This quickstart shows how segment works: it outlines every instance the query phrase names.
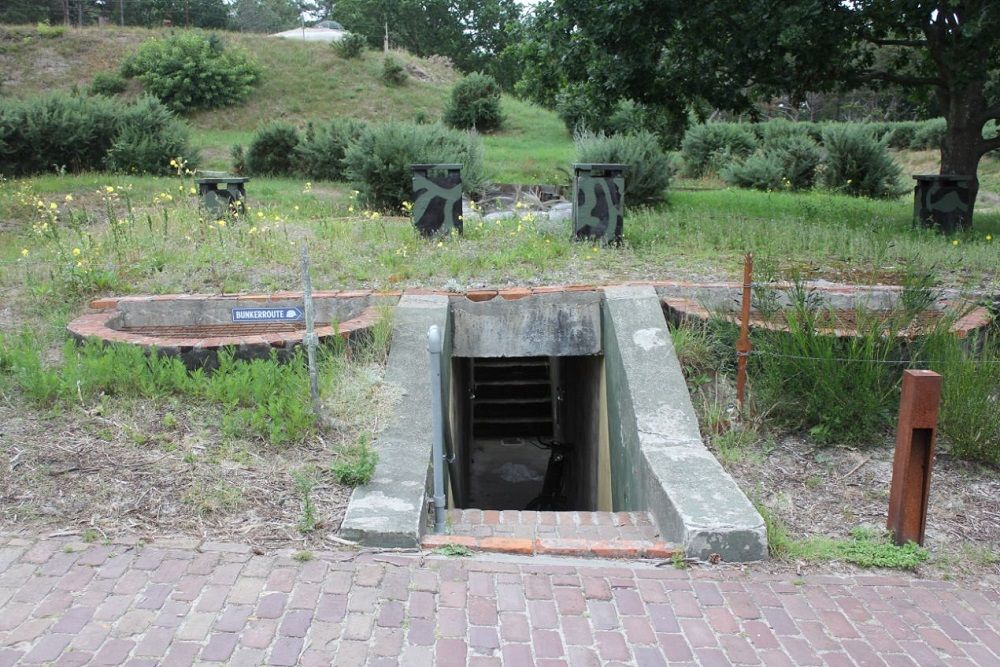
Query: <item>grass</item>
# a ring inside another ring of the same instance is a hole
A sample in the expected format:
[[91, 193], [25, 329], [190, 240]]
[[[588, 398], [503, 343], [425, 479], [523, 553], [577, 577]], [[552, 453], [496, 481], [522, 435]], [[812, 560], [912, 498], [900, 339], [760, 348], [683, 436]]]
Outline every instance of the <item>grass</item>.
[[865, 568], [884, 568], [913, 570], [929, 559], [929, 551], [911, 542], [901, 546], [892, 543], [887, 534], [860, 527], [853, 529], [849, 538], [834, 538], [817, 536], [800, 539], [792, 538], [782, 522], [771, 510], [761, 503], [754, 503], [765, 521], [771, 557], [783, 560], [817, 562], [845, 562]]
[[571, 176], [569, 171], [575, 152], [572, 139], [563, 122], [552, 112], [505, 95], [502, 99], [502, 109], [507, 118], [501, 131], [483, 136], [487, 164], [492, 171], [494, 180], [498, 182], [519, 183], [569, 184]]

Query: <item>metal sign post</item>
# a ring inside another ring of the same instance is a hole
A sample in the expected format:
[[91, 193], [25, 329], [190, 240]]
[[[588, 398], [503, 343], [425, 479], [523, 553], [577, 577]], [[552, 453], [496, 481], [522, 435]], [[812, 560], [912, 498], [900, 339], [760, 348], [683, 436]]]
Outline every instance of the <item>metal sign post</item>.
[[902, 389], [891, 485], [887, 524], [897, 546], [912, 541], [923, 545], [926, 524], [931, 475], [934, 456], [940, 398], [942, 385], [942, 376], [930, 370], [905, 370], [903, 376]]
[[303, 279], [303, 290], [305, 311], [306, 329], [304, 340], [307, 352], [308, 368], [310, 379], [310, 391], [313, 410], [318, 422], [322, 421], [318, 384], [318, 378], [316, 364], [316, 356], [317, 338], [315, 332], [315, 313], [312, 295], [312, 290], [308, 252], [306, 245], [303, 243], [301, 247], [301, 260]]

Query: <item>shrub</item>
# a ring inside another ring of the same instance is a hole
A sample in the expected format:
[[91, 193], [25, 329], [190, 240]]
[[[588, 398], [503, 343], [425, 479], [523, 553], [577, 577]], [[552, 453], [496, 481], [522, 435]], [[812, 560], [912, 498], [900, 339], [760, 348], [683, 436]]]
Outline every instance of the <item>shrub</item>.
[[66, 31], [66, 27], [63, 25], [51, 25], [47, 22], [38, 22], [36, 26], [36, 31], [39, 36], [44, 38], [51, 39], [57, 38], [63, 36]]
[[367, 47], [367, 40], [363, 35], [355, 33], [349, 33], [340, 40], [332, 43], [332, 46], [337, 55], [345, 59], [353, 59], [360, 58]]
[[783, 144], [789, 139], [810, 138], [810, 123], [794, 122], [783, 120], [773, 120], [763, 123], [752, 124], [751, 127], [763, 147], [769, 147]]
[[784, 188], [784, 168], [781, 158], [777, 153], [769, 151], [759, 151], [742, 161], [735, 161], [722, 168], [720, 175], [727, 184], [738, 187], [765, 191], [778, 190]]
[[488, 132], [498, 129], [502, 126], [504, 118], [501, 108], [501, 88], [491, 75], [479, 73], [473, 73], [458, 81], [452, 89], [450, 99], [444, 109], [443, 120], [446, 125], [458, 129], [475, 129], [482, 132]]
[[156, 97], [144, 96], [135, 104], [125, 108], [122, 112], [119, 121], [119, 131], [107, 155], [107, 167], [116, 172], [167, 174], [174, 172], [169, 160], [181, 157], [191, 169], [198, 163], [198, 156], [189, 143], [190, 134], [187, 125], [173, 115]]
[[687, 171], [690, 175], [698, 177], [717, 170], [735, 158], [746, 158], [757, 148], [757, 140], [754, 134], [747, 126], [737, 123], [707, 123], [691, 127], [684, 136], [681, 149]]
[[128, 78], [139, 78], [147, 92], [159, 98], [171, 109], [179, 113], [223, 107], [239, 103], [250, 95], [253, 86], [259, 79], [260, 69], [248, 54], [240, 49], [225, 48], [221, 39], [213, 34], [207, 38], [193, 32], [183, 32], [164, 39], [153, 39], [143, 43], [122, 65], [122, 75]]
[[255, 175], [290, 175], [296, 172], [296, 149], [299, 143], [299, 135], [297, 129], [292, 125], [283, 121], [273, 121], [257, 129], [251, 141], [245, 157], [247, 173]]
[[629, 166], [625, 176], [625, 201], [629, 204], [649, 205], [663, 201], [672, 173], [672, 166], [668, 157], [660, 147], [656, 136], [645, 130], [632, 135], [593, 133], [585, 131], [576, 134], [576, 161], [584, 163], [619, 163]]
[[412, 198], [412, 179], [410, 165], [416, 163], [462, 163], [463, 191], [467, 193], [480, 192], [486, 184], [482, 143], [476, 135], [447, 128], [439, 124], [423, 125], [404, 123], [388, 123], [370, 127], [348, 147], [345, 158], [347, 176], [359, 191], [359, 198], [364, 205], [385, 210], [400, 211], [403, 202]]
[[344, 161], [347, 149], [351, 142], [356, 141], [366, 129], [366, 124], [358, 120], [346, 118], [333, 120], [328, 124], [315, 127], [311, 124], [307, 127], [305, 136], [296, 149], [296, 155], [301, 163], [301, 169], [305, 175], [315, 180], [343, 181], [346, 176]]
[[888, 143], [889, 147], [897, 149], [908, 149], [913, 142], [921, 123], [910, 121], [903, 121], [890, 124], [887, 132], [888, 136]]
[[900, 181], [901, 169], [888, 152], [887, 137], [877, 140], [871, 131], [863, 125], [844, 124], [827, 126], [823, 133], [823, 143], [827, 153], [823, 182], [827, 187], [850, 195], [874, 198], [891, 198], [899, 196], [902, 192]]
[[125, 80], [117, 73], [113, 72], [99, 72], [94, 76], [89, 89], [90, 95], [102, 95], [112, 97], [124, 92], [126, 88]]
[[120, 105], [104, 97], [79, 97], [59, 93], [23, 100], [0, 98], [0, 173], [7, 175], [21, 175], [38, 173], [64, 168], [73, 171], [104, 168], [105, 157], [117, 134]]
[[720, 174], [727, 183], [740, 187], [767, 190], [785, 189], [800, 190], [812, 187], [822, 156], [822, 151], [809, 137], [806, 132], [789, 132], [781, 134], [772, 134], [766, 140], [765, 147], [742, 162], [734, 162], [724, 168]]
[[912, 138], [910, 142], [909, 148], [916, 150], [940, 149], [947, 130], [947, 124], [944, 118], [938, 118], [919, 123], [915, 130]]
[[395, 58], [391, 56], [386, 56], [383, 62], [383, 66], [381, 74], [381, 78], [384, 84], [391, 87], [403, 85], [407, 82], [408, 76], [406, 71], [402, 64]]

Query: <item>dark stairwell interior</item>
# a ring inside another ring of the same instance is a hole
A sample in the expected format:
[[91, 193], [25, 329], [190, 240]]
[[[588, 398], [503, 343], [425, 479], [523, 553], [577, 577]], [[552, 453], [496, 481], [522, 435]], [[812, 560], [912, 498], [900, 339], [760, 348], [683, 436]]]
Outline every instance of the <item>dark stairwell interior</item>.
[[457, 464], [452, 472], [460, 477], [454, 504], [463, 508], [554, 511], [599, 510], [600, 448], [607, 445], [606, 424], [602, 436], [602, 358], [598, 356], [572, 357], [528, 357], [454, 358], [454, 407], [451, 428], [452, 442], [456, 444]]

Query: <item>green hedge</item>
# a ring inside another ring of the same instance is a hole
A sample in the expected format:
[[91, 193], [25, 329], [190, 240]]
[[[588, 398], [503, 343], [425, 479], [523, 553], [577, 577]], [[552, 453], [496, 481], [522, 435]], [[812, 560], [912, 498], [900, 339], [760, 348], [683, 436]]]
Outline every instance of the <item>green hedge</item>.
[[189, 145], [189, 129], [156, 99], [147, 97], [129, 105], [102, 96], [86, 97], [58, 93], [24, 100], [0, 98], [0, 173], [9, 176], [29, 175], [63, 169], [73, 172], [88, 170], [112, 170], [136, 173], [169, 173], [171, 158], [183, 158], [190, 166], [197, 163], [197, 154]]

